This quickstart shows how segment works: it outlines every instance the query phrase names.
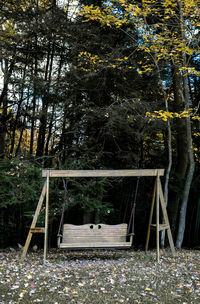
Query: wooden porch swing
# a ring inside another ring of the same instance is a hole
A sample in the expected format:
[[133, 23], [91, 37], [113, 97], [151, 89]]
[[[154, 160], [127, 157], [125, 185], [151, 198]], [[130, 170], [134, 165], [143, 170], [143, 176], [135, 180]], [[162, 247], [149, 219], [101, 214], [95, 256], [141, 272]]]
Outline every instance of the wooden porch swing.
[[[21, 259], [25, 258], [33, 233], [44, 233], [44, 264], [46, 261], [47, 254], [48, 232], [49, 198], [49, 179], [52, 177], [60, 177], [64, 178], [71, 177], [130, 177], [156, 176], [151, 209], [146, 243], [145, 250], [147, 253], [151, 229], [156, 229], [157, 260], [159, 261], [160, 254], [159, 251], [159, 232], [162, 230], [167, 230], [168, 239], [173, 256], [175, 254], [175, 250], [167, 214], [160, 180], [160, 176], [164, 176], [164, 169], [139, 169], [135, 170], [42, 170], [42, 177], [46, 178], [33, 219], [22, 254]], [[93, 224], [79, 225], [79, 226], [68, 224], [63, 225], [63, 233], [58, 235], [58, 248], [65, 248], [82, 249], [87, 248], [91, 249], [98, 248], [130, 248], [132, 244], [132, 239], [135, 231], [130, 232], [127, 224], [122, 223], [118, 225]], [[45, 223], [45, 227], [36, 227], [37, 220], [45, 197], [46, 194]], [[155, 201], [156, 199], [156, 223], [152, 224], [153, 211], [154, 209]], [[163, 223], [159, 224], [159, 208], [160, 204], [163, 215]], [[135, 201], [131, 214], [132, 219], [134, 222], [134, 216], [133, 214], [135, 206]]]

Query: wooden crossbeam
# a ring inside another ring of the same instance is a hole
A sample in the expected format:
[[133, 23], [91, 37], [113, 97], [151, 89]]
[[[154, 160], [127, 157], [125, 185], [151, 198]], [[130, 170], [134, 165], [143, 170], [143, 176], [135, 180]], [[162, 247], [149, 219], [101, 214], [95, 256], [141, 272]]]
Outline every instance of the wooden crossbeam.
[[42, 172], [42, 176], [46, 178], [49, 173], [49, 177], [110, 177], [131, 176], [136, 176], [134, 177], [143, 176], [157, 176], [159, 173], [159, 177], [164, 175], [164, 169], [140, 169], [130, 170], [125, 169], [123, 170], [43, 170]]

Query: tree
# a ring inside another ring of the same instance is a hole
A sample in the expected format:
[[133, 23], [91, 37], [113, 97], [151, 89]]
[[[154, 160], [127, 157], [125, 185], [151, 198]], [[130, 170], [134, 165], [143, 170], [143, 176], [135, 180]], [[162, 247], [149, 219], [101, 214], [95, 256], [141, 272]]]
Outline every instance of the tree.
[[[170, 116], [179, 117], [176, 124], [177, 136], [177, 148], [178, 156], [176, 160], [182, 180], [184, 183], [180, 210], [177, 241], [176, 246], [180, 248], [183, 241], [185, 226], [186, 209], [187, 205], [189, 192], [194, 171], [194, 163], [192, 143], [191, 124], [190, 114], [188, 115], [190, 99], [188, 84], [188, 74], [191, 55], [198, 51], [198, 41], [196, 38], [196, 28], [198, 28], [199, 16], [199, 1], [177, 1], [165, 1], [161, 2], [153, 1], [141, 1], [143, 2], [133, 1], [127, 2], [122, 0], [108, 2], [103, 7], [85, 6], [83, 10], [84, 16], [89, 20], [94, 19], [100, 21], [104, 26], [121, 28], [125, 24], [134, 24], [138, 29], [139, 34], [138, 45], [138, 49], [145, 51], [148, 60], [145, 66], [142, 61], [138, 69], [139, 74], [150, 72], [155, 69], [161, 76], [162, 69], [170, 69], [171, 73], [171, 83], [173, 83], [173, 94], [175, 109], [175, 113], [170, 115], [166, 97], [164, 93], [166, 112], [156, 112], [160, 117], [167, 121]], [[176, 210], [173, 217], [176, 223], [179, 207], [179, 201], [176, 201]], [[168, 123], [169, 136], [171, 131]], [[191, 36], [194, 42], [191, 45]], [[161, 84], [163, 79], [159, 76]], [[165, 84], [163, 91], [167, 88]], [[198, 73], [194, 69], [193, 73]]]

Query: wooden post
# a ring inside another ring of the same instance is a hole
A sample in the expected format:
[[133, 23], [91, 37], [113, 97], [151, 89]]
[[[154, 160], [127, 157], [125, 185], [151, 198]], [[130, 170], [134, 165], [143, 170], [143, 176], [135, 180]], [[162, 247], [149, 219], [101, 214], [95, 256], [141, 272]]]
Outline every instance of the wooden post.
[[156, 205], [156, 239], [157, 255], [157, 261], [159, 262], [160, 257], [159, 246], [159, 227], [160, 229], [159, 224], [159, 201], [160, 197], [159, 192], [159, 173], [158, 173], [156, 181], [157, 186]]
[[151, 226], [153, 214], [155, 200], [156, 190], [157, 184], [157, 180], [155, 180], [154, 189], [153, 194], [151, 207], [149, 221], [147, 236], [145, 248], [145, 253], [147, 253], [149, 241], [150, 236]]
[[162, 186], [159, 178], [159, 187], [160, 191], [159, 191], [161, 206], [163, 214], [165, 224], [167, 224], [168, 225], [167, 232], [169, 242], [170, 246], [173, 256], [176, 254], [173, 240], [171, 231], [169, 222], [167, 213], [165, 204], [164, 197], [162, 189]]
[[26, 257], [27, 251], [29, 247], [31, 241], [32, 235], [31, 229], [35, 228], [36, 223], [42, 206], [46, 192], [47, 188], [46, 182], [45, 182], [41, 193], [35, 213], [34, 217], [33, 218], [31, 226], [26, 240], [21, 257], [21, 259], [24, 259]]
[[[157, 259], [158, 263], [160, 259], [160, 243], [159, 236], [160, 238], [159, 232], [163, 230], [167, 230], [167, 233], [170, 246], [173, 255], [175, 255], [175, 249], [172, 236], [169, 222], [166, 207], [164, 200], [164, 197], [161, 184], [159, 170], [157, 173], [157, 177], [155, 182], [154, 191], [151, 209], [150, 214], [149, 224], [148, 228], [147, 237], [146, 241], [145, 252], [147, 252], [151, 229], [156, 229], [156, 239]], [[156, 195], [156, 223], [152, 225], [152, 219], [154, 206], [155, 198], [155, 193]], [[160, 224], [159, 218], [160, 214], [160, 204], [163, 215], [163, 224]]]
[[45, 218], [45, 228], [44, 245], [44, 256], [43, 261], [45, 265], [46, 261], [48, 245], [48, 223], [49, 207], [49, 175], [47, 172], [46, 185], [47, 185], [46, 188], [46, 201]]

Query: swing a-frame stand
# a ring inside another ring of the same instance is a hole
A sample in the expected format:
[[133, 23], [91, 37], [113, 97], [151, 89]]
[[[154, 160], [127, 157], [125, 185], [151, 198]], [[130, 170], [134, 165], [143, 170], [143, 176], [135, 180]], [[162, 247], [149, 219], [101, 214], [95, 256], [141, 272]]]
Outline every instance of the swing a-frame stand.
[[[152, 176], [156, 177], [151, 208], [145, 250], [147, 253], [151, 229], [156, 229], [156, 236], [157, 258], [158, 262], [160, 257], [159, 244], [159, 232], [162, 230], [167, 230], [167, 234], [171, 250], [173, 255], [175, 254], [175, 250], [171, 232], [168, 218], [161, 184], [160, 177], [164, 175], [164, 169], [141, 169], [139, 170], [43, 170], [42, 175], [46, 180], [43, 187], [34, 216], [32, 222], [21, 257], [22, 259], [26, 257], [27, 251], [29, 247], [33, 233], [44, 233], [44, 257], [43, 261], [46, 262], [48, 242], [48, 226], [49, 204], [49, 179], [55, 177], [109, 177], [121, 177], [119, 176], [127, 177], [136, 176], [134, 177]], [[43, 204], [46, 195], [45, 220], [45, 227], [36, 227], [37, 220]], [[152, 223], [153, 213], [155, 202], [156, 200], [156, 223], [154, 224]], [[160, 216], [159, 212], [160, 208], [160, 204], [163, 215], [163, 221], [160, 225]]]

